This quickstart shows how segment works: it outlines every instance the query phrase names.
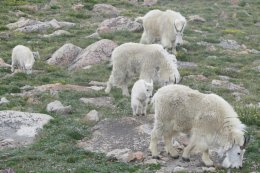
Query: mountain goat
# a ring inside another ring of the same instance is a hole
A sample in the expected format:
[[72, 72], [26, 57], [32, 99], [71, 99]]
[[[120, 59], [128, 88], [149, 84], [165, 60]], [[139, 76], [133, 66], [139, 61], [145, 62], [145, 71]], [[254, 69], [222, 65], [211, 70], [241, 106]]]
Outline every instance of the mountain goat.
[[136, 21], [142, 21], [143, 25], [144, 31], [141, 38], [140, 43], [147, 44], [156, 43], [154, 42], [160, 41], [164, 48], [169, 49], [167, 50], [172, 49], [172, 53], [176, 53], [176, 46], [180, 46], [183, 42], [182, 35], [183, 37], [183, 32], [186, 26], [186, 19], [178, 12], [177, 12], [170, 10], [163, 11], [157, 10], [150, 10], [145, 16], [136, 18]]
[[34, 64], [35, 60], [34, 56], [39, 56], [39, 54], [40, 53], [36, 52], [33, 53], [29, 48], [22, 45], [17, 45], [17, 46], [13, 48], [12, 53], [12, 60], [11, 71], [14, 72], [14, 70], [15, 66], [16, 66], [23, 71], [24, 71], [28, 74], [31, 74], [32, 72], [32, 68]]
[[139, 79], [138, 82], [137, 80], [133, 86], [131, 93], [131, 105], [133, 113], [133, 115], [146, 115], [147, 105], [149, 101], [152, 96], [153, 88], [153, 84], [152, 80], [151, 83], [146, 82], [145, 80]]
[[177, 68], [177, 61], [174, 55], [169, 54], [166, 50], [164, 50], [162, 46], [157, 44], [146, 45], [138, 43], [126, 43], [121, 45], [114, 49], [111, 60], [112, 60], [113, 68], [109, 79], [107, 83], [107, 87], [105, 91], [106, 93], [110, 92], [112, 86], [119, 86], [122, 90], [122, 94], [129, 97], [128, 86], [128, 81], [137, 75], [139, 75], [139, 79], [144, 79], [145, 81], [149, 81], [153, 80], [161, 85], [171, 83], [178, 83], [180, 80], [180, 76], [179, 72]]
[[[223, 147], [226, 154], [225, 158], [222, 164], [223, 167], [230, 168], [238, 168], [242, 167], [242, 162], [245, 144], [249, 141], [245, 137], [245, 125], [241, 123], [236, 113], [228, 102], [219, 96], [214, 94], [204, 94], [183, 85], [169, 85], [161, 88], [156, 92], [152, 100], [155, 110], [155, 121], [151, 136], [151, 140], [149, 148], [151, 151], [153, 157], [158, 157], [159, 154], [157, 148], [158, 137], [163, 136], [164, 138], [166, 151], [174, 158], [178, 157], [178, 153], [172, 146], [172, 139], [179, 133], [190, 133], [191, 135], [190, 141], [184, 150], [182, 156], [183, 160], [188, 161], [190, 156], [190, 152], [193, 151], [202, 152], [202, 160], [205, 165], [212, 166], [213, 162], [209, 157], [208, 149], [212, 148]], [[234, 157], [239, 158], [238, 162]]]

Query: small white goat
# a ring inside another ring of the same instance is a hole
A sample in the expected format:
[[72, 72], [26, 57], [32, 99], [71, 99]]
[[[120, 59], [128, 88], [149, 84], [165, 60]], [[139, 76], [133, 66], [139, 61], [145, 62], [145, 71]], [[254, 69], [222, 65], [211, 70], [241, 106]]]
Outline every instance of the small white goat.
[[133, 86], [131, 93], [131, 105], [133, 113], [133, 115], [146, 115], [147, 106], [149, 101], [152, 96], [153, 88], [153, 82], [149, 83], [148, 84], [145, 80], [139, 79], [138, 82], [137, 80]]
[[180, 133], [190, 133], [191, 135], [190, 141], [187, 147], [185, 148], [182, 156], [183, 160], [188, 161], [190, 156], [191, 151], [196, 151], [203, 152], [202, 157], [203, 163], [208, 166], [212, 166], [213, 162], [209, 157], [208, 149], [222, 147], [225, 151], [225, 157], [222, 166], [228, 168], [241, 168], [245, 145], [249, 142], [245, 136], [245, 125], [241, 123], [236, 113], [231, 106], [224, 99], [217, 95], [213, 94], [204, 94], [183, 85], [169, 85], [161, 88], [156, 92], [152, 100], [155, 108], [155, 118], [154, 127], [152, 131], [151, 138], [150, 148], [153, 157], [158, 157], [159, 153], [157, 147], [158, 137], [163, 136], [164, 138], [166, 150], [174, 158], [178, 157], [178, 151], [172, 147], [172, 139]]
[[14, 72], [15, 65], [16, 66], [20, 69], [28, 74], [31, 74], [32, 72], [32, 68], [34, 64], [35, 61], [34, 56], [39, 56], [39, 53], [35, 52], [33, 53], [29, 48], [22, 45], [17, 45], [12, 51], [12, 64], [11, 71]]
[[176, 46], [180, 46], [183, 42], [182, 35], [183, 37], [183, 32], [186, 26], [186, 19], [178, 12], [177, 12], [170, 10], [163, 11], [157, 10], [150, 10], [145, 16], [136, 18], [136, 21], [142, 21], [144, 29], [144, 31], [141, 38], [140, 43], [147, 44], [155, 43], [159, 40], [163, 46], [165, 48], [169, 50], [171, 49], [173, 53], [176, 53]]

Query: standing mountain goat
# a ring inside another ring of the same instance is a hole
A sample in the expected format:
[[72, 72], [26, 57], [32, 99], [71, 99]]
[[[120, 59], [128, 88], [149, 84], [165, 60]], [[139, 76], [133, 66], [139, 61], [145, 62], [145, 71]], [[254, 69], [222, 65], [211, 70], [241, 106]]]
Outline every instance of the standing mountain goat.
[[145, 80], [139, 79], [138, 82], [137, 80], [133, 86], [131, 93], [131, 105], [133, 113], [133, 115], [146, 115], [147, 106], [149, 101], [152, 96], [153, 88], [153, 82], [149, 83], [148, 84]]
[[154, 42], [160, 41], [164, 48], [168, 49], [172, 49], [172, 53], [176, 53], [176, 46], [183, 44], [183, 40], [182, 38], [184, 29], [185, 29], [187, 23], [185, 17], [184, 17], [178, 12], [177, 12], [170, 10], [163, 11], [157, 10], [153, 10], [148, 12], [145, 16], [136, 18], [136, 21], [142, 21], [143, 23], [144, 31], [141, 38], [140, 43], [147, 44], [156, 43]]
[[193, 151], [202, 152], [202, 160], [206, 166], [212, 166], [213, 162], [209, 157], [208, 149], [213, 148], [222, 147], [225, 151], [225, 157], [222, 166], [228, 168], [238, 168], [242, 167], [242, 162], [245, 144], [249, 141], [245, 137], [245, 125], [241, 123], [236, 113], [231, 106], [224, 99], [217, 95], [213, 94], [204, 94], [183, 85], [169, 85], [159, 89], [155, 94], [152, 100], [155, 110], [155, 118], [154, 127], [152, 131], [151, 138], [150, 149], [153, 157], [158, 157], [159, 152], [158, 152], [157, 147], [158, 137], [163, 136], [164, 138], [166, 151], [173, 157], [178, 157], [178, 153], [172, 146], [172, 139], [179, 133], [190, 133], [191, 135], [190, 141], [187, 147], [185, 148], [182, 156], [183, 160], [188, 161], [190, 156], [190, 152]]
[[24, 71], [28, 74], [32, 73], [32, 68], [34, 64], [35, 61], [34, 56], [39, 56], [39, 53], [33, 53], [29, 48], [22, 45], [17, 45], [12, 51], [12, 64], [11, 71], [14, 72], [14, 70], [15, 66], [16, 66], [23, 71]]
[[150, 81], [152, 80], [162, 85], [170, 83], [178, 83], [180, 80], [180, 76], [179, 72], [177, 68], [177, 61], [174, 55], [169, 54], [166, 50], [164, 50], [162, 46], [157, 44], [146, 45], [138, 43], [126, 43], [119, 46], [113, 51], [112, 56], [112, 60], [113, 68], [109, 79], [107, 83], [107, 87], [105, 91], [106, 93], [110, 92], [112, 86], [119, 86], [122, 90], [122, 94], [129, 97], [128, 87], [128, 83], [134, 76], [139, 75], [139, 79], [143, 79], [146, 81]]

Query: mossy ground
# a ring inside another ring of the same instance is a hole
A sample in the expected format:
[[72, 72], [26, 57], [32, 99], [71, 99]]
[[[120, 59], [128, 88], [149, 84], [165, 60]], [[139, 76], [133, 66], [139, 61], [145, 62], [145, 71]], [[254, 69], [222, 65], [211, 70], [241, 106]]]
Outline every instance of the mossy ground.
[[[222, 0], [216, 1], [203, 0], [197, 1], [171, 0], [161, 0], [157, 5], [150, 7], [140, 6], [136, 7], [125, 0], [64, 0], [48, 9], [32, 12], [19, 6], [27, 4], [36, 4], [40, 7], [44, 7], [50, 0], [1, 0], [0, 5], [0, 32], [10, 32], [10, 38], [0, 41], [0, 57], [10, 64], [12, 48], [19, 44], [25, 45], [36, 51], [40, 51], [41, 59], [35, 64], [34, 69], [42, 70], [36, 74], [28, 75], [22, 73], [3, 79], [2, 77], [11, 73], [10, 69], [0, 69], [0, 95], [6, 97], [11, 103], [0, 106], [0, 110], [13, 110], [46, 113], [46, 104], [58, 98], [66, 105], [73, 105], [73, 114], [66, 116], [51, 114], [54, 118], [43, 130], [36, 139], [35, 143], [30, 146], [0, 151], [0, 170], [10, 167], [19, 172], [85, 172], [154, 172], [159, 169], [158, 165], [143, 166], [132, 163], [126, 164], [108, 160], [104, 155], [91, 153], [76, 147], [76, 142], [81, 139], [91, 137], [90, 126], [79, 121], [89, 110], [96, 109], [102, 112], [105, 117], [118, 117], [131, 115], [130, 100], [121, 96], [121, 90], [113, 89], [110, 95], [115, 98], [116, 109], [103, 108], [101, 109], [85, 105], [78, 100], [82, 97], [107, 95], [102, 91], [92, 93], [72, 92], [68, 91], [60, 92], [56, 97], [47, 92], [35, 96], [39, 101], [38, 105], [28, 102], [28, 98], [10, 95], [10, 93], [19, 93], [22, 86], [27, 85], [35, 86], [52, 83], [87, 85], [91, 80], [104, 81], [108, 79], [111, 69], [105, 64], [95, 66], [89, 70], [79, 70], [75, 72], [70, 72], [62, 67], [47, 65], [44, 60], [65, 43], [72, 43], [83, 48], [98, 40], [85, 38], [93, 33], [103, 18], [92, 13], [91, 10], [96, 3], [109, 3], [122, 10], [121, 14], [133, 18], [140, 16], [153, 9], [170, 9], [181, 12], [185, 16], [198, 14], [206, 19], [205, 23], [195, 22], [189, 22], [184, 34], [184, 39], [191, 43], [184, 46], [189, 53], [179, 52], [178, 60], [196, 62], [200, 67], [195, 69], [180, 69], [181, 76], [196, 74], [202, 74], [210, 80], [204, 82], [193, 80], [186, 80], [181, 83], [204, 92], [213, 92], [221, 96], [233, 105], [243, 122], [249, 126], [248, 130], [252, 137], [245, 156], [245, 164], [241, 172], [260, 171], [260, 111], [259, 107], [247, 107], [246, 105], [251, 103], [255, 106], [260, 100], [260, 78], [259, 71], [254, 70], [254, 61], [259, 59], [259, 54], [249, 54], [243, 55], [228, 53], [218, 46], [215, 52], [206, 51], [204, 46], [196, 45], [200, 41], [205, 41], [211, 43], [219, 43], [222, 38], [235, 40], [240, 44], [244, 44], [250, 49], [260, 49], [259, 40], [259, 28], [254, 24], [260, 21], [260, 2], [255, 0], [239, 1], [237, 5], [232, 5], [231, 1]], [[76, 27], [70, 29], [72, 36], [65, 36], [49, 38], [40, 38], [38, 33], [29, 34], [10, 31], [6, 28], [6, 24], [17, 21], [19, 18], [9, 12], [20, 10], [41, 21], [54, 19], [77, 23]], [[242, 84], [250, 93], [237, 102], [229, 90], [211, 87], [211, 80], [218, 79], [219, 74], [232, 77], [231, 81], [236, 84]], [[110, 39], [120, 44], [127, 42], [139, 42], [142, 33], [120, 32], [101, 36]], [[72, 5], [79, 2], [84, 5], [84, 11], [76, 12], [71, 9]], [[235, 68], [240, 70], [229, 72], [225, 68]], [[203, 34], [193, 31], [201, 30]], [[218, 58], [209, 58], [214, 55]]]

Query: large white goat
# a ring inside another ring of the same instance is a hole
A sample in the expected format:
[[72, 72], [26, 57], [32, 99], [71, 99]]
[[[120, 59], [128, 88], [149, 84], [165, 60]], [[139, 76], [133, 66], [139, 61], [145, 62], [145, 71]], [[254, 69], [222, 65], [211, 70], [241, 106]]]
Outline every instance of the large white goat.
[[138, 43], [126, 43], [121, 45], [114, 49], [112, 53], [112, 60], [113, 68], [109, 79], [107, 83], [107, 87], [105, 91], [106, 93], [110, 92], [112, 86], [119, 86], [122, 90], [122, 94], [129, 97], [128, 87], [128, 83], [134, 76], [139, 76], [139, 79], [144, 79], [145, 81], [149, 81], [153, 80], [155, 83], [159, 83], [161, 86], [165, 84], [172, 83], [178, 83], [180, 80], [180, 76], [179, 72], [177, 68], [177, 61], [174, 55], [169, 54], [166, 50], [164, 50], [162, 46], [157, 44], [146, 45]]
[[34, 54], [28, 47], [21, 45], [17, 45], [17, 46], [13, 48], [12, 53], [12, 64], [11, 71], [14, 72], [15, 65], [16, 66], [20, 69], [28, 74], [32, 73], [32, 68], [34, 64], [35, 60], [34, 56], [39, 56], [39, 54], [38, 52], [34, 52]]
[[168, 49], [169, 50], [171, 49], [173, 53], [176, 53], [176, 46], [180, 46], [183, 42], [182, 35], [183, 37], [183, 32], [186, 26], [186, 19], [178, 12], [177, 12], [170, 10], [163, 11], [157, 10], [150, 10], [145, 16], [136, 18], [136, 21], [142, 21], [144, 29], [144, 31], [141, 38], [140, 43], [147, 44], [155, 43], [158, 41], [160, 41], [164, 48]]
[[[242, 162], [245, 144], [247, 143], [245, 136], [245, 125], [242, 124], [232, 106], [219, 96], [214, 94], [204, 94], [183, 85], [169, 85], [161, 88], [156, 92], [152, 100], [155, 108], [155, 118], [154, 127], [152, 131], [151, 138], [150, 148], [153, 157], [158, 157], [159, 153], [157, 147], [158, 137], [163, 136], [165, 144], [166, 150], [171, 156], [175, 158], [178, 157], [178, 153], [172, 146], [172, 138], [176, 137], [180, 132], [185, 133], [190, 133], [191, 135], [190, 141], [188, 145], [184, 150], [182, 157], [184, 160], [188, 161], [190, 156], [191, 151], [202, 152], [202, 160], [206, 166], [212, 166], [213, 163], [209, 156], [208, 150], [212, 148], [223, 147], [226, 152], [226, 157], [221, 165], [227, 168], [237, 168], [242, 167]], [[240, 162], [229, 156], [234, 156], [235, 152], [235, 157], [240, 159]]]

